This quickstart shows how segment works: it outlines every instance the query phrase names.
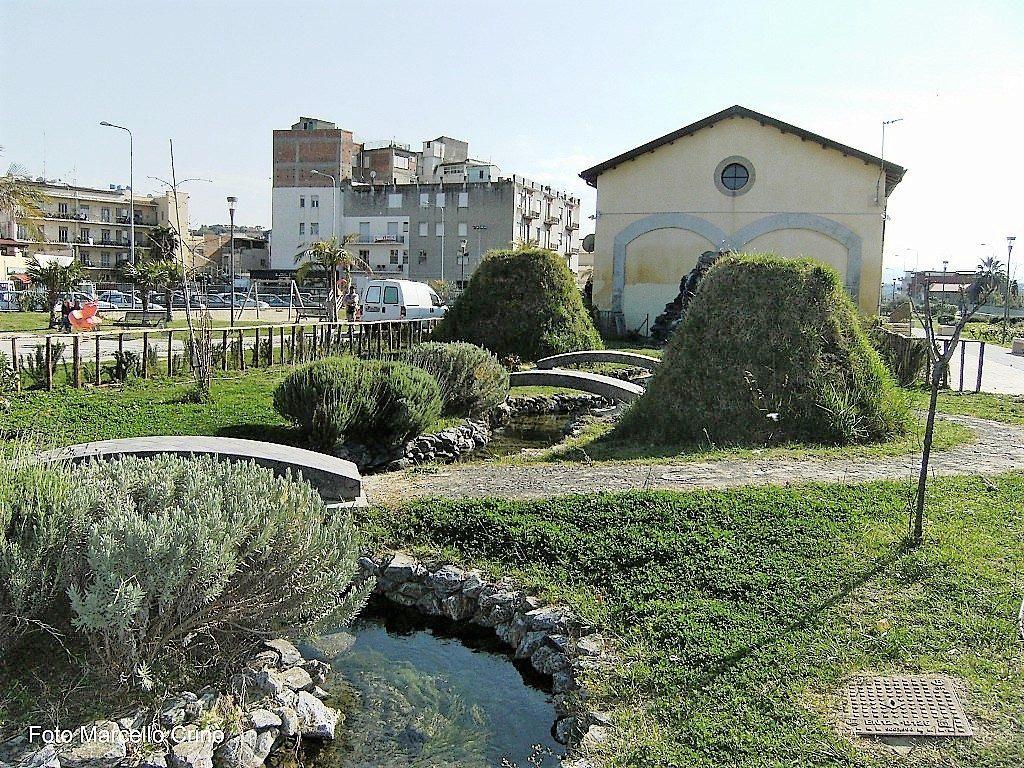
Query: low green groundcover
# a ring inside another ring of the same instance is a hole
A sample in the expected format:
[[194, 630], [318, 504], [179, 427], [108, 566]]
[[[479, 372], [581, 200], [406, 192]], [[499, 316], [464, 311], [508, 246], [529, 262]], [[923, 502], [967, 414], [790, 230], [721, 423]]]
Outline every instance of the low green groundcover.
[[[409, 548], [512, 577], [549, 602], [571, 603], [619, 647], [622, 661], [614, 670], [590, 677], [595, 693], [587, 706], [611, 711], [616, 727], [595, 765], [766, 768], [880, 766], [944, 766], [1009, 768], [1021, 765], [1024, 712], [1024, 651], [1017, 636], [1017, 614], [1024, 591], [1020, 576], [1024, 571], [1024, 475], [989, 478], [948, 478], [931, 483], [924, 545], [906, 549], [908, 484], [898, 482], [746, 488], [724, 491], [607, 493], [529, 501], [426, 499], [391, 509], [366, 509], [360, 525], [371, 546]], [[844, 681], [862, 674], [948, 674], [963, 681], [968, 716], [979, 730], [975, 738], [920, 745], [909, 760], [877, 742], [854, 745], [842, 729]]]

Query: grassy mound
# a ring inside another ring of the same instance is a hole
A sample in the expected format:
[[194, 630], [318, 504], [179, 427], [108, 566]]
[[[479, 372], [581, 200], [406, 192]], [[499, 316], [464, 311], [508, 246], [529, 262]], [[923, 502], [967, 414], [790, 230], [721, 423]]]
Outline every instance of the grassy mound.
[[754, 445], [792, 441], [843, 444], [889, 439], [905, 433], [910, 424], [910, 412], [903, 395], [868, 342], [858, 322], [855, 309], [833, 268], [809, 259], [791, 260], [767, 254], [740, 254], [722, 259], [704, 278], [683, 321], [667, 349], [662, 365], [645, 393], [623, 418], [618, 431], [622, 436], [643, 436], [655, 440], [709, 441], [715, 444]]
[[433, 341], [465, 341], [487, 348], [499, 356], [515, 354], [526, 361], [560, 353], [603, 348], [602, 342], [584, 305], [571, 273], [561, 257], [549, 250], [538, 248], [517, 248], [490, 252], [473, 275], [466, 289], [432, 334]]

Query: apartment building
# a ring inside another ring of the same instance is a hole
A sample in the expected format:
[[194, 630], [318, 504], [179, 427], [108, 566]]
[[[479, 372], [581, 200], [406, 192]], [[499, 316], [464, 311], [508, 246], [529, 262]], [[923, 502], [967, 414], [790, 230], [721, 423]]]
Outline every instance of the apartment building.
[[333, 223], [333, 209], [329, 200], [323, 205], [311, 206], [308, 189], [274, 189], [274, 233], [270, 267], [275, 270], [294, 270], [296, 258], [310, 243], [337, 233], [339, 238], [354, 235], [350, 249], [376, 274], [399, 275], [418, 280], [443, 279], [457, 284], [465, 282], [488, 250], [530, 241], [562, 254], [573, 271], [578, 269], [580, 199], [518, 176], [478, 182], [372, 185], [341, 183], [339, 190], [337, 229]]
[[[0, 235], [13, 242], [21, 262], [5, 259], [5, 270], [24, 271], [28, 260], [38, 256], [72, 257], [82, 263], [87, 281], [106, 281], [112, 279], [114, 269], [119, 262], [128, 258], [130, 243], [132, 198], [129, 190], [113, 185], [103, 188], [73, 185], [58, 181], [47, 181], [40, 178], [30, 183], [43, 197], [38, 217], [20, 214], [15, 219], [0, 222]], [[188, 222], [188, 194], [181, 191], [158, 195], [134, 195], [135, 242], [138, 249], [148, 247], [148, 233], [156, 226], [180, 227], [187, 232]], [[185, 249], [180, 243], [175, 257], [182, 260]]]
[[[361, 144], [353, 142], [351, 132], [337, 130], [333, 123], [302, 117], [289, 131], [274, 131], [273, 243], [271, 250], [271, 270], [295, 270], [297, 257], [313, 242], [333, 236], [354, 235], [353, 249], [374, 273], [402, 275], [419, 280], [443, 279], [457, 283], [466, 281], [487, 250], [531, 241], [561, 253], [574, 271], [579, 267], [579, 198], [515, 175], [501, 176], [497, 166], [469, 157], [469, 143], [444, 136], [423, 142], [420, 152], [393, 141]], [[313, 141], [319, 147], [316, 153], [295, 149]], [[354, 159], [351, 166], [333, 160], [350, 156]], [[326, 174], [335, 176], [336, 186]]]

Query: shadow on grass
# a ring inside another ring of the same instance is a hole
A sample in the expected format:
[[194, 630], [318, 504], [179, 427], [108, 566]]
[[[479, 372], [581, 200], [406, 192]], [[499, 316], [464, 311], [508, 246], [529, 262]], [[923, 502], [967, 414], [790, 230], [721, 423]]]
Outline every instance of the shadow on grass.
[[277, 424], [233, 424], [216, 429], [216, 436], [250, 440], [280, 444], [301, 448], [309, 449], [298, 429], [289, 426]]
[[[812, 605], [795, 619], [753, 643], [741, 647], [714, 662], [688, 686], [691, 691], [701, 690], [713, 684], [721, 677], [729, 673], [751, 655], [772, 647], [791, 634], [803, 631], [818, 622], [824, 613], [847, 600], [851, 595], [883, 572], [893, 567], [905, 556], [912, 552], [913, 548], [909, 540], [904, 540], [896, 549], [884, 557], [876, 559], [869, 568], [851, 576], [832, 594]], [[931, 564], [916, 572], [912, 578], [903, 581], [920, 581], [937, 568], [939, 564]]]

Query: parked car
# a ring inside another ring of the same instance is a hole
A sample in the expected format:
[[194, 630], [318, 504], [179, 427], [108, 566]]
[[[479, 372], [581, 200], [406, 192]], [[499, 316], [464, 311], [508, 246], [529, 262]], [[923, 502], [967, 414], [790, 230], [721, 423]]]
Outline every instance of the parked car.
[[260, 300], [265, 302], [272, 308], [284, 309], [294, 305], [294, 300], [290, 303], [288, 297], [284, 297], [274, 294], [261, 294]]
[[[207, 305], [203, 298], [197, 294], [193, 293], [189, 295], [189, 306], [193, 309], [206, 309]], [[171, 306], [175, 308], [184, 308], [186, 304], [184, 292], [174, 292], [172, 295]]]
[[[234, 296], [234, 304], [235, 308], [250, 309], [250, 308], [269, 309], [270, 305], [266, 302], [261, 300], [257, 302], [253, 297], [247, 299], [245, 295], [236, 293]], [[231, 293], [220, 294], [221, 296], [227, 302], [226, 306], [231, 307]]]
[[367, 284], [362, 297], [362, 321], [371, 321], [428, 318], [432, 317], [441, 318], [448, 309], [436, 292], [428, 284], [407, 280], [385, 279], [383, 280], [370, 280]]
[[[143, 305], [141, 299], [137, 293], [127, 294], [123, 292], [114, 290], [101, 292], [98, 296], [96, 301], [101, 302], [109, 303], [112, 309], [122, 310], [137, 309], [143, 309]], [[166, 308], [155, 301], [150, 300], [148, 308], [151, 311], [162, 311]]]
[[231, 307], [230, 300], [219, 294], [211, 294], [203, 298], [206, 303], [206, 306], [211, 309], [222, 309]]

